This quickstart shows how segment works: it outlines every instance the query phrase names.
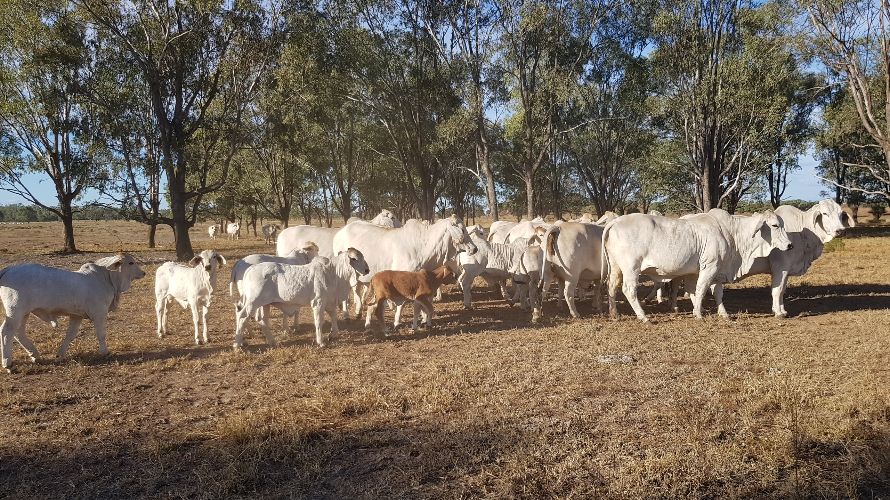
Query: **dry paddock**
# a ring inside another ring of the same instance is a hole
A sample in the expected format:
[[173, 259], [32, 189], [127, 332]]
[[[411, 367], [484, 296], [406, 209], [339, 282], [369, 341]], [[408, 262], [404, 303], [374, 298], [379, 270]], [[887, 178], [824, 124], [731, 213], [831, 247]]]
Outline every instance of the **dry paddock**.
[[[793, 279], [787, 306], [793, 318], [772, 319], [766, 280], [758, 279], [732, 286], [725, 296], [733, 321], [711, 317], [694, 322], [687, 300], [678, 316], [654, 305], [654, 325], [640, 325], [622, 303], [623, 318], [615, 323], [595, 314], [589, 301], [581, 304], [583, 319], [571, 322], [562, 303], [547, 302], [543, 324], [529, 325], [529, 314], [508, 307], [490, 291], [478, 292], [475, 312], [463, 312], [455, 286], [450, 287], [431, 332], [384, 339], [363, 332], [360, 323], [351, 320], [330, 349], [314, 349], [307, 310], [297, 333], [276, 332], [282, 347], [267, 350], [255, 325], [245, 352], [232, 353], [233, 313], [221, 278], [211, 313], [209, 346], [193, 346], [189, 312], [177, 308], [171, 312], [168, 338], [156, 338], [152, 275], [159, 262], [170, 257], [171, 235], [163, 229], [158, 240], [165, 248], [149, 252], [143, 245], [145, 229], [133, 223], [79, 223], [77, 233], [84, 255], [55, 256], [60, 228], [54, 224], [0, 225], [0, 258], [3, 264], [29, 260], [71, 267], [123, 247], [146, 261], [147, 278], [136, 283], [109, 320], [109, 356], [99, 357], [89, 322], [64, 361], [51, 359], [64, 333], [32, 318], [28, 327], [45, 360], [33, 366], [16, 347], [16, 373], [0, 376], [0, 497], [67, 497], [501, 497], [887, 497], [890, 493], [890, 260], [890, 231], [882, 227], [861, 227], [817, 261], [806, 277]], [[192, 233], [196, 248], [214, 247], [231, 259], [263, 249], [261, 240], [209, 241], [203, 226]], [[632, 363], [602, 363], [603, 355], [632, 355]]]

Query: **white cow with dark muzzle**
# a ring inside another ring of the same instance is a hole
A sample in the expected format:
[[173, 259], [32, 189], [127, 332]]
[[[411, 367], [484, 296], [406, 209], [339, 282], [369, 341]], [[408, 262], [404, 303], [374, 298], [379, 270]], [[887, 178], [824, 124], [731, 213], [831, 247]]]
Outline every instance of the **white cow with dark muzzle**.
[[772, 309], [776, 317], [787, 317], [787, 312], [784, 306], [784, 293], [790, 276], [800, 276], [806, 273], [810, 266], [822, 253], [825, 244], [841, 234], [848, 228], [855, 227], [855, 221], [833, 200], [825, 199], [806, 211], [802, 211], [792, 206], [779, 206], [775, 212], [782, 220], [786, 231], [793, 246], [792, 250], [784, 251], [773, 250], [767, 257], [757, 258], [744, 276], [759, 274], [770, 274], [772, 279]]
[[620, 217], [607, 226], [603, 234], [603, 254], [609, 277], [609, 305], [611, 317], [617, 318], [616, 296], [618, 287], [623, 283], [623, 293], [641, 321], [648, 321], [637, 297], [637, 286], [641, 275], [660, 282], [683, 277], [693, 299], [693, 315], [701, 319], [704, 294], [710, 287], [718, 306], [718, 313], [724, 317], [729, 317], [722, 302], [722, 284], [736, 281], [747, 273], [757, 258], [767, 256], [774, 248], [783, 251], [791, 248], [792, 244], [783, 228], [783, 221], [771, 211], [745, 218], [737, 218], [720, 209], [713, 209], [706, 214], [699, 214], [684, 220], [640, 214], [632, 214]]

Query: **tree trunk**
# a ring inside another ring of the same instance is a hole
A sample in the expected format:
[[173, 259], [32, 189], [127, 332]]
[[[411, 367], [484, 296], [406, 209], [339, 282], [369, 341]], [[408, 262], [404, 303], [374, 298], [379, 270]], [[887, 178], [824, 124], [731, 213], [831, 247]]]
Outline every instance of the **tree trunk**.
[[188, 261], [195, 255], [190, 241], [188, 221], [186, 219], [186, 213], [185, 200], [183, 199], [184, 185], [182, 189], [178, 186], [179, 182], [171, 184], [171, 210], [173, 218], [173, 230], [174, 234], [177, 259], [182, 262]]
[[156, 238], [157, 222], [149, 222], [148, 243], [148, 247], [152, 249], [156, 247]]
[[535, 205], [534, 186], [533, 179], [534, 175], [530, 174], [525, 177], [526, 192], [527, 204], [527, 216], [529, 220], [533, 219], [535, 215]]
[[62, 250], [63, 253], [73, 253], [77, 252], [75, 241], [73, 222], [73, 211], [69, 202], [67, 203], [63, 203], [61, 209], [62, 214], [61, 218], [64, 228], [64, 246]]

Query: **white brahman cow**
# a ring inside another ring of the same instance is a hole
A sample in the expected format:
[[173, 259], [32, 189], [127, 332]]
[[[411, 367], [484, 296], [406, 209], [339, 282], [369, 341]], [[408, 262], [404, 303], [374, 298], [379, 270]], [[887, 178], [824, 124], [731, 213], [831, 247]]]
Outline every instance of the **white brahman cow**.
[[784, 306], [784, 293], [790, 276], [800, 276], [806, 273], [813, 261], [821, 256], [824, 246], [834, 238], [841, 235], [845, 229], [855, 227], [855, 221], [835, 201], [825, 198], [805, 212], [791, 206], [780, 206], [774, 212], [784, 221], [784, 227], [794, 248], [785, 252], [773, 251], [766, 257], [758, 257], [744, 275], [771, 274], [772, 309], [776, 317], [787, 317], [787, 312]]
[[[472, 255], [476, 250], [476, 246], [470, 239], [465, 227], [460, 218], [453, 215], [430, 224], [419, 221], [408, 221], [400, 228], [385, 228], [366, 222], [354, 222], [343, 227], [336, 235], [333, 243], [334, 251], [339, 252], [351, 247], [360, 250], [367, 260], [371, 274], [361, 281], [366, 283], [377, 271], [388, 270], [416, 271], [422, 269], [434, 269], [455, 258], [458, 251], [465, 251]], [[359, 317], [362, 303], [358, 290], [354, 290], [355, 314]]]
[[230, 240], [240, 239], [240, 231], [241, 227], [239, 223], [232, 222], [227, 224], [226, 229], [226, 233]]
[[477, 250], [473, 255], [463, 252], [457, 254], [458, 272], [458, 283], [463, 292], [463, 302], [466, 309], [472, 309], [471, 289], [476, 276], [482, 277], [490, 285], [498, 285], [504, 299], [512, 304], [515, 300], [508, 295], [505, 285], [506, 280], [513, 278], [513, 270], [517, 267], [520, 257], [527, 246], [527, 240], [521, 239], [510, 244], [491, 243], [486, 240], [483, 232], [479, 227], [468, 228], [468, 233]]
[[221, 232], [222, 227], [217, 224], [215, 224], [208, 227], [208, 234], [211, 240], [212, 239], [216, 239], [217, 237]]
[[0, 271], [0, 296], [6, 317], [0, 329], [0, 348], [2, 367], [10, 371], [12, 366], [12, 343], [15, 338], [34, 361], [39, 357], [37, 350], [26, 334], [26, 322], [31, 313], [54, 326], [59, 316], [69, 316], [68, 330], [58, 352], [58, 358], [63, 357], [68, 347], [76, 336], [83, 319], [90, 319], [93, 323], [100, 354], [107, 354], [106, 335], [107, 314], [117, 309], [121, 294], [128, 290], [133, 280], [143, 278], [145, 274], [131, 254], [119, 254], [110, 258], [102, 259], [102, 263], [86, 263], [77, 271], [55, 268], [33, 263], [14, 265]]
[[272, 262], [261, 263], [251, 266], [244, 275], [242, 282], [242, 294], [236, 307], [236, 330], [234, 344], [236, 350], [243, 346], [243, 329], [247, 320], [262, 308], [262, 331], [268, 345], [273, 347], [276, 343], [269, 325], [269, 307], [276, 307], [286, 315], [294, 315], [301, 306], [312, 306], [316, 335], [316, 341], [320, 348], [328, 344], [322, 333], [323, 315], [327, 313], [331, 322], [331, 335], [338, 334], [337, 307], [347, 297], [350, 287], [356, 282], [356, 274], [367, 275], [370, 269], [361, 252], [353, 248], [349, 248], [332, 259], [317, 257], [307, 265], [295, 265]]
[[683, 277], [693, 301], [693, 315], [701, 319], [704, 293], [710, 288], [716, 300], [719, 315], [729, 317], [722, 302], [722, 284], [735, 281], [748, 272], [757, 257], [766, 257], [774, 248], [784, 252], [792, 247], [782, 221], [773, 211], [767, 211], [749, 218], [736, 218], [721, 209], [713, 209], [709, 212], [685, 219], [677, 219], [641, 214], [624, 215], [608, 225], [603, 234], [603, 254], [609, 277], [609, 307], [611, 317], [617, 318], [616, 296], [618, 287], [622, 285], [623, 293], [641, 321], [648, 321], [637, 297], [637, 286], [641, 275], [660, 282]]
[[177, 301], [184, 309], [189, 308], [192, 314], [195, 345], [201, 345], [202, 340], [199, 336], [199, 308], [201, 322], [203, 327], [203, 343], [208, 343], [207, 316], [216, 284], [219, 267], [226, 264], [225, 258], [214, 250], [205, 250], [196, 255], [185, 265], [175, 262], [166, 262], [156, 270], [155, 281], [155, 290], [158, 339], [166, 335], [166, 322], [169, 303]]
[[264, 239], [265, 244], [270, 245], [275, 241], [279, 231], [280, 227], [276, 224], [264, 224], [261, 229]]
[[[602, 236], [604, 228], [595, 224], [572, 222], [565, 222], [548, 230], [542, 239], [542, 244], [544, 251], [543, 275], [540, 283], [541, 289], [541, 301], [546, 300], [547, 286], [555, 278], [563, 281], [563, 294], [572, 317], [578, 318], [579, 314], [575, 305], [575, 291], [581, 281], [592, 282], [596, 285], [594, 300], [597, 310], [601, 312], [602, 248]], [[541, 311], [536, 309], [532, 320], [540, 319]]]

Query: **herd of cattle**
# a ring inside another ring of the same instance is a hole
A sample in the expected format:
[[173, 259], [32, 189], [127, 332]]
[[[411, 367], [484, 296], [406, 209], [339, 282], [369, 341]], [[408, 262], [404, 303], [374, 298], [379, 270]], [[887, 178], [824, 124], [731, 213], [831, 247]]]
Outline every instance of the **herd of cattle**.
[[[322, 332], [324, 314], [330, 318], [332, 335], [338, 332], [337, 316], [341, 306], [347, 317], [350, 294], [357, 316], [367, 307], [365, 326], [369, 328], [375, 315], [382, 324], [385, 305], [395, 306], [394, 328], [399, 326], [403, 305], [413, 303], [415, 329], [420, 315], [429, 327], [434, 314], [433, 301], [443, 283], [456, 276], [466, 309], [472, 308], [471, 286], [477, 277], [500, 289], [506, 301], [532, 311], [532, 321], [539, 321], [550, 284], [558, 280], [571, 316], [578, 317], [575, 301], [591, 285], [597, 310], [602, 311], [601, 286], [607, 284], [610, 317], [617, 318], [616, 297], [619, 286], [640, 321], [648, 321], [636, 291], [641, 279], [653, 280], [660, 302], [662, 289], [670, 284], [671, 304], [675, 312], [678, 290], [682, 285], [692, 300], [694, 317], [701, 318], [703, 297], [709, 290], [716, 300], [718, 315], [729, 316], [723, 304], [723, 285], [757, 274], [771, 274], [773, 314], [786, 317], [783, 297], [789, 276], [801, 276], [822, 253], [823, 245], [856, 224], [835, 201], [823, 200], [807, 211], [788, 206], [748, 216], [736, 216], [719, 209], [672, 219], [657, 213], [618, 216], [610, 212], [597, 220], [586, 214], [579, 219], [549, 224], [540, 218], [518, 222], [497, 221], [486, 230], [478, 226], [466, 227], [455, 215], [433, 223], [412, 219], [403, 225], [386, 209], [371, 221], [350, 219], [342, 229], [301, 225], [282, 230], [273, 225], [262, 226], [267, 244], [275, 240], [277, 255], [253, 254], [233, 264], [229, 291], [235, 306], [235, 348], [241, 348], [247, 319], [259, 322], [268, 345], [276, 344], [269, 324], [271, 307], [283, 311], [285, 331], [301, 307], [311, 307], [318, 345], [324, 346], [329, 338]], [[92, 320], [102, 355], [106, 352], [106, 321], [133, 280], [146, 276], [132, 255], [119, 254], [88, 263], [73, 271], [30, 263], [14, 265], [0, 271], [0, 296], [6, 317], [0, 329], [3, 368], [11, 369], [13, 339], [36, 361], [38, 352], [24, 330], [31, 314], [55, 326], [60, 315], [69, 317], [68, 329], [57, 356], [62, 357], [85, 319]], [[175, 301], [192, 312], [195, 343], [208, 343], [207, 315], [220, 268], [228, 262], [215, 250], [204, 250], [186, 265], [167, 261], [156, 270], [155, 289], [158, 337], [166, 333], [167, 306]], [[229, 223], [225, 234], [237, 239], [241, 226]], [[209, 227], [210, 238], [215, 238], [223, 228], [217, 225]]]

